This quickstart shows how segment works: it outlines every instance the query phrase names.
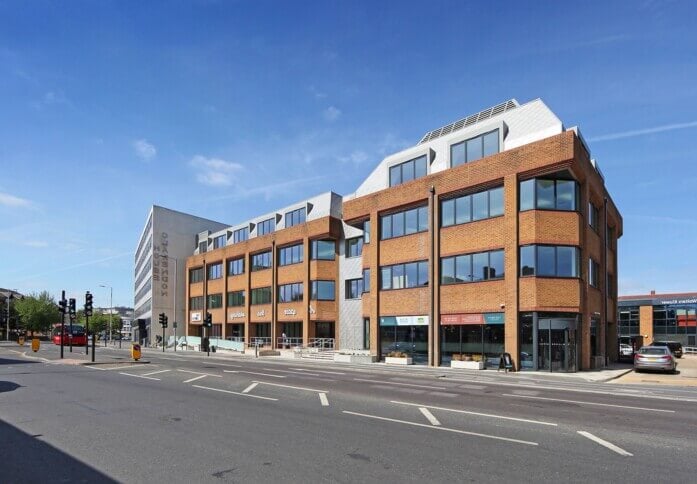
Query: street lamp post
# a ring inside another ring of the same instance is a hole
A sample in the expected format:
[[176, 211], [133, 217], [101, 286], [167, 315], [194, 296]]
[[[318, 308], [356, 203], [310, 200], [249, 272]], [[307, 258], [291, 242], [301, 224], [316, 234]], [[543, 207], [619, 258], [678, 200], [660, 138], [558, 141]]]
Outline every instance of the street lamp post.
[[9, 341], [9, 333], [10, 313], [10, 305], [11, 301], [14, 297], [13, 293], [9, 292], [6, 296], [7, 305], [6, 324], [6, 341]]
[[[111, 333], [112, 331], [112, 327], [113, 307], [113, 287], [108, 285], [100, 284], [100, 287], [107, 288], [111, 289], [110, 290], [110, 302], [109, 325], [109, 331], [108, 338], [110, 342], [112, 339]], [[105, 336], [105, 348], [107, 345], [107, 339]]]

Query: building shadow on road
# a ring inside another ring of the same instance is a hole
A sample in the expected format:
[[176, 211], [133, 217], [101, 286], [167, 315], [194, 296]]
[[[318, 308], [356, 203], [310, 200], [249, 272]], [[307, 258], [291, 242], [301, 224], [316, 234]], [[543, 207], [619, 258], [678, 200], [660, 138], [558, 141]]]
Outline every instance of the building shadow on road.
[[21, 385], [8, 381], [0, 381], [0, 393], [8, 392], [13, 391], [20, 387], [21, 387]]
[[26, 359], [19, 359], [0, 357], [0, 365], [9, 365], [30, 364], [35, 364], [38, 362]]
[[99, 471], [80, 461], [63, 451], [41, 440], [42, 435], [31, 435], [5, 422], [0, 419], [0, 453], [3, 457], [3, 463], [0, 472], [2, 482], [7, 483], [86, 482], [113, 483], [117, 482]]

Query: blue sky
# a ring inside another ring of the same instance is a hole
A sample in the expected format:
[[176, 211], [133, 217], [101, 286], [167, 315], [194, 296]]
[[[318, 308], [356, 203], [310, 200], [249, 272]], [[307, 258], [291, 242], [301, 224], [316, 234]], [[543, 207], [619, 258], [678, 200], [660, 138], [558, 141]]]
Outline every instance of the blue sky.
[[693, 245], [697, 239], [697, 33], [694, 27], [697, 5], [692, 1], [550, 2], [265, 1], [69, 2], [0, 1], [0, 286], [28, 292], [46, 289], [57, 295], [62, 288], [81, 299], [85, 289], [94, 292], [96, 305], [109, 305], [104, 283], [114, 287], [114, 304], [133, 305], [133, 252], [152, 203], [232, 224], [330, 189], [350, 194], [385, 155], [415, 144], [425, 132], [512, 97], [522, 102], [541, 97], [568, 126], [579, 125], [603, 171], [610, 192], [624, 217], [624, 235], [619, 244], [619, 293], [697, 291], [697, 257]]

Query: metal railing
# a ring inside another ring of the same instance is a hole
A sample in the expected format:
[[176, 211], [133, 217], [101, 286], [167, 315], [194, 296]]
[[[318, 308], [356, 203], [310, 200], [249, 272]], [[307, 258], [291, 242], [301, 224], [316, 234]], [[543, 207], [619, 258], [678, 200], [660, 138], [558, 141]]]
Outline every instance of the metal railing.
[[225, 338], [228, 341], [240, 342], [244, 342], [245, 341], [245, 337], [241, 336], [234, 337], [230, 336]]
[[335, 338], [309, 338], [308, 348], [316, 348], [321, 351], [327, 350], [328, 351], [334, 349]]
[[253, 347], [257, 346], [261, 347], [264, 346], [271, 346], [271, 341], [272, 343], [271, 337], [250, 337], [249, 341], [247, 344], [248, 347]]
[[697, 354], [697, 347], [693, 346], [686, 346], [684, 347], [683, 348], [683, 353], [686, 354]]
[[277, 348], [285, 349], [299, 347], [303, 345], [303, 337], [277, 337]]

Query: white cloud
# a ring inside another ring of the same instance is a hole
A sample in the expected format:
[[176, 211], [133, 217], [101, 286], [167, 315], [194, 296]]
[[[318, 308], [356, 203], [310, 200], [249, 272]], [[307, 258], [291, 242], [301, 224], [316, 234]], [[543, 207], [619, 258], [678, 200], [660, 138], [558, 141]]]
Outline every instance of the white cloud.
[[215, 186], [229, 186], [235, 183], [236, 177], [244, 168], [241, 164], [217, 158], [208, 158], [201, 155], [197, 155], [188, 163], [199, 171], [196, 176], [198, 182], [206, 185]]
[[356, 150], [352, 152], [347, 156], [339, 157], [339, 161], [343, 163], [352, 163], [356, 165], [361, 164], [369, 160], [369, 155], [364, 151], [360, 150]]
[[138, 157], [145, 161], [149, 161], [156, 156], [157, 152], [155, 146], [150, 143], [145, 139], [140, 139], [133, 142], [133, 147]]
[[590, 142], [606, 141], [639, 136], [675, 130], [697, 127], [697, 121], [691, 121], [693, 122], [680, 123], [665, 125], [643, 129], [626, 131], [622, 132], [608, 134], [589, 138]]
[[0, 204], [8, 207], [17, 208], [31, 208], [32, 202], [26, 199], [21, 198], [6, 193], [0, 192]]
[[343, 112], [334, 106], [329, 106], [328, 108], [324, 110], [323, 115], [326, 120], [332, 122], [336, 120], [341, 116], [342, 113]]

